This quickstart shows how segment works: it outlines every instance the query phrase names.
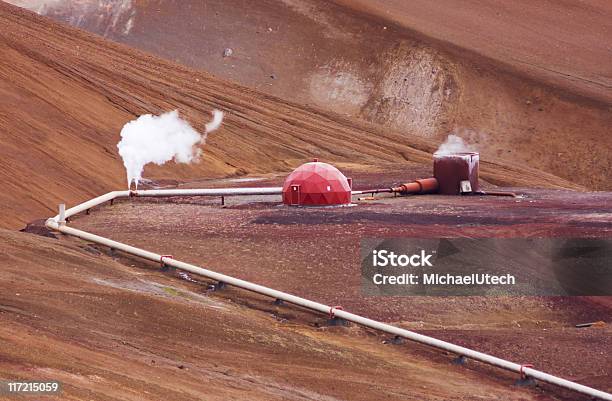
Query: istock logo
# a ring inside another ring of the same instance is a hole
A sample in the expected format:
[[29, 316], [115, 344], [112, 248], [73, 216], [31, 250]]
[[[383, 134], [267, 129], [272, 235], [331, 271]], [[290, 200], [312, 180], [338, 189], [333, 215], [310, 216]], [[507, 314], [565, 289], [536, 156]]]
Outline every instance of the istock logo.
[[384, 250], [373, 250], [372, 254], [374, 267], [405, 267], [409, 266], [416, 267], [434, 267], [430, 261], [433, 255], [432, 253], [426, 253], [425, 250], [421, 250], [419, 254], [414, 254], [410, 255], [404, 254], [398, 254]]

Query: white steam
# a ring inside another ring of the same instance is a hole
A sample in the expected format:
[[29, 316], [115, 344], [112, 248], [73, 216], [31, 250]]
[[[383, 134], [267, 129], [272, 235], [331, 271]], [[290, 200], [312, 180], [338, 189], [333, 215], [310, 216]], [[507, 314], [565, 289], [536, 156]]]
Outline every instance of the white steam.
[[449, 134], [446, 139], [439, 147], [435, 153], [436, 154], [450, 154], [471, 152], [473, 151], [467, 143], [460, 137], [454, 134]]
[[[218, 129], [220, 126], [223, 120], [223, 112], [215, 109], [212, 113], [213, 115], [213, 120], [205, 125], [205, 135]], [[205, 141], [206, 137], [204, 137]]]
[[202, 151], [198, 146], [205, 143], [207, 134], [219, 128], [223, 119], [223, 111], [213, 110], [213, 120], [206, 124], [205, 132], [202, 136], [186, 121], [180, 118], [177, 110], [157, 116], [149, 114], [143, 115], [132, 121], [125, 124], [121, 132], [121, 140], [117, 145], [119, 153], [123, 160], [127, 175], [128, 189], [134, 180], [137, 189], [145, 165], [152, 163], [162, 165], [173, 159], [177, 163], [188, 163], [197, 162]]

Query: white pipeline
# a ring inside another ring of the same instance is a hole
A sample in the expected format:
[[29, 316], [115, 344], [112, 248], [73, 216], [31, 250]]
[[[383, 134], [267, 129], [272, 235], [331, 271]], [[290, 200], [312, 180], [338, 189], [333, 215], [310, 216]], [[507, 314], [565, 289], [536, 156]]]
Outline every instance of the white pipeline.
[[263, 187], [259, 188], [223, 188], [201, 189], [177, 189], [133, 191], [131, 195], [139, 197], [154, 197], [185, 196], [228, 196], [261, 195], [280, 195], [282, 192], [282, 187]]
[[[162, 197], [185, 196], [234, 196], [257, 195], [278, 195], [282, 194], [282, 187], [262, 187], [258, 188], [223, 188], [201, 189], [163, 189], [159, 190], [121, 191], [113, 191], [92, 199], [69, 209], [65, 210], [64, 218], [68, 218], [104, 203], [118, 198], [141, 197]], [[60, 216], [56, 215], [53, 219], [60, 222]]]
[[[119, 242], [103, 237], [72, 228], [60, 223], [59, 216], [47, 220], [46, 226], [51, 229], [89, 241], [125, 252], [152, 261], [167, 265], [240, 288], [333, 316], [364, 326], [450, 352], [463, 357], [469, 358], [539, 380], [594, 397], [601, 400], [612, 401], [612, 394], [586, 386], [522, 365], [493, 356], [374, 320], [345, 311], [339, 308], [319, 303], [290, 294], [209, 270]], [[116, 191], [99, 197], [67, 210], [64, 214], [66, 218], [100, 204], [116, 198], [130, 196], [129, 191]], [[209, 190], [168, 190], [138, 191], [138, 196], [150, 196], [211, 195], [219, 196], [221, 190], [215, 189]], [[238, 188], [239, 192], [230, 193], [224, 191], [222, 195], [280, 194], [280, 188]], [[232, 192], [231, 188], [222, 190]]]

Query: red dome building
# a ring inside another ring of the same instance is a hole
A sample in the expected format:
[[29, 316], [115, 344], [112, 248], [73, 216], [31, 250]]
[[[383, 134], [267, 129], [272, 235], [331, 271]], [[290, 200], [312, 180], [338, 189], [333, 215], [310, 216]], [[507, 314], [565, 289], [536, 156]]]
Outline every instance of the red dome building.
[[316, 159], [312, 162], [306, 163], [296, 169], [286, 178], [283, 188], [283, 203], [287, 205], [296, 206], [320, 206], [343, 205], [350, 204], [351, 200], [351, 189], [352, 185], [351, 180], [347, 178], [336, 168], [329, 164], [320, 162]]

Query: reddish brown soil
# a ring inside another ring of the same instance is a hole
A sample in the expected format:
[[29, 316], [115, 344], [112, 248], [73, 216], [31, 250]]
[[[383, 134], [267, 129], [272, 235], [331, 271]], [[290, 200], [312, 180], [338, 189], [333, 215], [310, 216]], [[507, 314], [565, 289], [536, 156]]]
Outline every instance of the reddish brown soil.
[[1, 230], [3, 268], [0, 275], [0, 379], [60, 380], [64, 386], [63, 395], [44, 399], [79, 400], [225, 400], [229, 399], [268, 400], [473, 400], [477, 399], [530, 400], [552, 400], [555, 389], [533, 390], [511, 386], [515, 376], [477, 366], [457, 367], [450, 363], [451, 357], [418, 345], [396, 346], [383, 344], [384, 337], [360, 328], [316, 328], [313, 324], [323, 322], [321, 317], [292, 308], [273, 306], [270, 301], [230, 289], [222, 293], [206, 294], [202, 285], [187, 282], [133, 260], [108, 256], [82, 242], [65, 238], [59, 240]]
[[336, 2], [355, 9], [368, 12], [434, 38], [509, 64], [541, 81], [549, 82], [556, 86], [610, 103], [612, 99], [612, 72], [610, 40], [612, 36], [612, 6], [608, 1], [594, 0], [561, 2], [550, 0], [540, 0], [525, 2], [507, 2], [503, 0], [445, 0], [433, 2], [425, 0], [410, 1], [394, 0], [337, 0]]
[[[415, 135], [441, 142], [451, 130], [458, 133], [491, 158], [526, 164], [593, 189], [611, 189], [612, 113], [612, 5], [602, 0], [570, 1], [537, 0], [525, 2], [458, 0], [429, 1], [373, 0], [340, 0], [336, 2], [321, 0], [201, 0], [164, 1], [120, 0], [112, 4], [69, 0], [54, 1], [44, 10], [38, 0], [14, 0], [54, 18], [129, 45], [273, 95], [375, 123], [398, 131], [409, 142]], [[223, 57], [224, 48], [233, 48], [232, 57]]]
[[[400, 325], [517, 361], [530, 361], [545, 370], [610, 390], [610, 355], [606, 351], [610, 346], [610, 326], [580, 330], [573, 325], [586, 321], [610, 321], [612, 306], [609, 299], [513, 297], [492, 298], [472, 297], [364, 297], [360, 289], [359, 240], [365, 237], [444, 237], [551, 237], [562, 236], [609, 237], [612, 233], [612, 195], [563, 191], [519, 190], [525, 198], [419, 196], [404, 198], [382, 198], [377, 201], [364, 202], [355, 207], [327, 209], [289, 208], [261, 199], [226, 199], [226, 207], [220, 207], [219, 200], [191, 199], [150, 200], [136, 199], [100, 209], [73, 222], [76, 227], [161, 253], [171, 253], [177, 258], [218, 271], [329, 304], [342, 305], [349, 310], [374, 318], [395, 322]], [[391, 180], [390, 174], [377, 177], [356, 175], [355, 183], [365, 185], [371, 180]], [[232, 293], [231, 298], [238, 302], [242, 295]]]
[[[0, 173], [4, 188], [0, 196], [1, 227], [17, 228], [29, 221], [49, 215], [59, 202], [76, 203], [125, 185], [123, 165], [116, 152], [121, 126], [139, 115], [177, 109], [197, 127], [208, 121], [212, 108], [220, 108], [228, 112], [221, 130], [210, 136], [202, 162], [195, 165], [152, 167], [145, 170], [145, 177], [178, 179], [286, 171], [314, 156], [362, 169], [381, 170], [392, 164], [409, 166], [430, 164], [430, 152], [436, 148], [434, 142], [404, 137], [396, 132], [309, 107], [298, 106], [142, 53], [69, 27], [63, 26], [25, 10], [0, 2], [0, 96], [3, 105], [0, 109]], [[498, 161], [485, 164], [483, 177], [499, 184], [554, 187], [579, 187], [562, 179], [519, 165]]]
[[[180, 280], [175, 272], [163, 273], [156, 267], [65, 236], [58, 239], [0, 230], [0, 377], [7, 379], [58, 379], [66, 386], [60, 399], [253, 400], [476, 400], [577, 400], [576, 395], [545, 386], [538, 390], [512, 387], [515, 376], [472, 363], [465, 367], [450, 365], [451, 356], [413, 344], [398, 346], [383, 344], [384, 336], [356, 327], [332, 328], [319, 327], [325, 318], [229, 288], [220, 292], [206, 293], [206, 284]], [[506, 161], [494, 161], [485, 155], [482, 176], [488, 184], [549, 188], [541, 191], [529, 189], [525, 199], [421, 197], [379, 200], [352, 208], [325, 210], [287, 209], [261, 199], [229, 200], [226, 209], [209, 199], [119, 202], [74, 220], [75, 226], [271, 286], [328, 303], [342, 303], [347, 309], [538, 367], [599, 388], [610, 391], [610, 299], [568, 298], [363, 298], [359, 292], [356, 259], [359, 237], [388, 235], [539, 236], [610, 236], [610, 193], [578, 193], [557, 189], [581, 187], [542, 171]], [[282, 178], [271, 173], [286, 171], [315, 155], [339, 165], [363, 185], [375, 186], [431, 174], [430, 153], [437, 144], [308, 106], [280, 100], [54, 23], [0, 2], [0, 174], [4, 186], [0, 198], [2, 227], [14, 227], [51, 214], [60, 200], [72, 204], [124, 185], [124, 171], [114, 149], [122, 125], [139, 114], [177, 108], [199, 127], [215, 106], [228, 112], [227, 122], [210, 140], [204, 160], [200, 165], [146, 169], [146, 176], [168, 186], [186, 178], [268, 173], [264, 185], [277, 184]], [[569, 102], [548, 117], [553, 120], [577, 111], [574, 126], [583, 126], [585, 113], [595, 116], [585, 135], [593, 135], [602, 124], [601, 107], [584, 110]], [[577, 330], [573, 325], [588, 320], [605, 320], [604, 326]], [[193, 184], [225, 186], [236, 183], [220, 180]], [[593, 183], [607, 178], [604, 170]], [[603, 165], [592, 157], [595, 168]]]

